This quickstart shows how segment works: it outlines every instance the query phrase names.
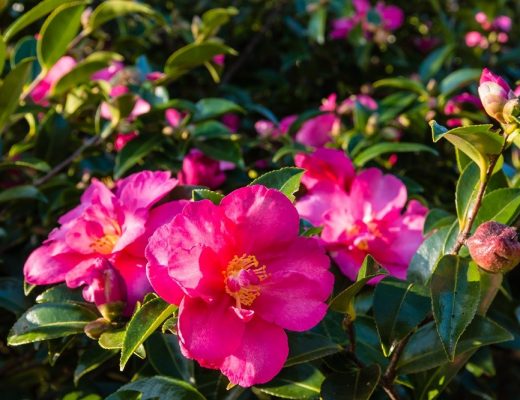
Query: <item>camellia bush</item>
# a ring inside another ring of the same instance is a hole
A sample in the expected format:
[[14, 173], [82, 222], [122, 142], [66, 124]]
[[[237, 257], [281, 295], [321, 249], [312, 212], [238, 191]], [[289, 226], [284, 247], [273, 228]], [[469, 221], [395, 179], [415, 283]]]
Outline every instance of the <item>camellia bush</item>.
[[0, 387], [3, 399], [182, 399], [186, 400], [309, 399], [514, 399], [520, 391], [520, 299], [519, 284], [520, 158], [520, 78], [519, 5], [511, 1], [284, 0], [178, 1], [0, 0]]

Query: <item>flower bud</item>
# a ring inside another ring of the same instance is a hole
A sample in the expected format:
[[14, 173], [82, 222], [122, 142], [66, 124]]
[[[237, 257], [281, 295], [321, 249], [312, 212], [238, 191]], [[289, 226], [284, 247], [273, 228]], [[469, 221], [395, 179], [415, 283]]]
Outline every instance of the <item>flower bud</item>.
[[503, 110], [503, 116], [506, 123], [515, 123], [517, 122], [519, 117], [520, 117], [520, 99], [516, 98], [513, 98], [506, 103]]
[[505, 81], [500, 77], [495, 75], [487, 69], [485, 68], [482, 73], [478, 90], [482, 104], [487, 114], [501, 123], [506, 123], [503, 113], [504, 112], [504, 108], [507, 102], [515, 97], [514, 93]]
[[520, 261], [520, 242], [518, 241], [517, 232], [515, 228], [492, 221], [488, 221], [480, 225], [472, 236], [465, 242], [472, 258], [480, 267], [489, 272], [494, 273], [503, 273], [507, 272], [516, 266]]
[[97, 340], [101, 335], [103, 333], [112, 328], [112, 324], [104, 318], [99, 318], [90, 322], [85, 326], [84, 331], [87, 336], [92, 339]]

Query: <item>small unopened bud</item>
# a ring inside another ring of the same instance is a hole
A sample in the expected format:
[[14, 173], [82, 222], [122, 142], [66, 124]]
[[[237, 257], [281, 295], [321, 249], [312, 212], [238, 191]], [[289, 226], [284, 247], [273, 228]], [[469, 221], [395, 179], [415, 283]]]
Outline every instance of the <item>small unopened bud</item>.
[[520, 243], [518, 240], [517, 232], [515, 228], [492, 221], [488, 221], [480, 225], [472, 236], [466, 242], [468, 249], [473, 260], [483, 269], [492, 273], [504, 273], [514, 268], [520, 261]]
[[84, 327], [84, 331], [87, 336], [92, 339], [97, 340], [101, 335], [101, 334], [110, 329], [112, 326], [110, 322], [103, 318], [99, 318], [90, 322]]
[[503, 116], [505, 106], [508, 101], [515, 98], [515, 95], [507, 83], [500, 77], [495, 75], [485, 68], [482, 73], [478, 90], [481, 102], [487, 114], [501, 123], [507, 123]]
[[506, 103], [503, 110], [503, 116], [506, 123], [515, 123], [517, 122], [519, 117], [520, 117], [520, 99], [517, 98], [513, 98]]

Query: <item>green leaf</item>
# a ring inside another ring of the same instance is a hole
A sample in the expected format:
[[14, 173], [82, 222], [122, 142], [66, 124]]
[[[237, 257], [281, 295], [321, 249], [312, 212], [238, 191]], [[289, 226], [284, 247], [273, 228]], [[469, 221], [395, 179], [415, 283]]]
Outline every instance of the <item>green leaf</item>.
[[388, 78], [382, 79], [377, 81], [373, 83], [374, 88], [384, 87], [388, 87], [407, 90], [408, 91], [414, 92], [420, 95], [426, 95], [428, 94], [426, 90], [423, 85], [419, 82], [408, 78], [402, 77], [396, 77], [394, 78]]
[[340, 352], [343, 348], [325, 336], [310, 332], [304, 333], [289, 333], [289, 355], [284, 367], [289, 367], [295, 365], [304, 363], [318, 359]]
[[150, 136], [144, 135], [138, 137], [127, 144], [116, 156], [114, 172], [114, 177], [118, 179], [150, 153], [158, 147], [162, 140], [161, 135], [152, 135]]
[[472, 82], [477, 81], [481, 74], [483, 70], [476, 68], [462, 68], [455, 71], [446, 76], [441, 82], [439, 87], [442, 95], [448, 96], [454, 92]]
[[444, 63], [454, 50], [454, 46], [450, 44], [435, 50], [428, 55], [419, 66], [419, 74], [423, 82], [427, 81], [435, 75], [442, 67]]
[[7, 50], [6, 41], [5, 43], [4, 38], [0, 33], [0, 75], [2, 74], [6, 60]]
[[474, 222], [474, 227], [478, 227], [481, 223], [492, 220], [506, 225], [510, 225], [517, 219], [520, 214], [520, 189], [514, 188], [501, 188], [485, 195], [483, 199]]
[[429, 122], [432, 129], [433, 142], [437, 142], [443, 137], [464, 153], [470, 158], [479, 166], [481, 173], [481, 180], [486, 173], [489, 163], [489, 156], [501, 154], [504, 138], [497, 133], [491, 130], [493, 125], [489, 124], [481, 125], [475, 125], [455, 128], [450, 130], [440, 125], [433, 120]]
[[83, 332], [85, 325], [99, 316], [91, 309], [85, 306], [77, 304], [55, 303], [45, 303], [36, 305], [31, 308], [18, 319], [10, 331], [8, 338], [8, 344], [14, 346], [44, 340], [66, 336]]
[[117, 354], [117, 351], [111, 350], [106, 350], [97, 345], [91, 346], [84, 350], [82, 354], [80, 355], [78, 363], [74, 371], [74, 384], [77, 385], [79, 381], [83, 376], [99, 367], [99, 366], [113, 357]]
[[65, 284], [61, 284], [51, 287], [36, 297], [36, 302], [40, 304], [43, 303], [66, 303], [70, 302], [74, 303], [78, 303], [84, 302], [81, 289], [69, 289]]
[[153, 376], [155, 377], [141, 379], [127, 384], [119, 388], [117, 392], [107, 397], [106, 400], [112, 400], [127, 399], [131, 392], [136, 392], [141, 393], [140, 400], [173, 400], [205, 400], [204, 396], [192, 386], [185, 382], [175, 379], [163, 376]]
[[191, 43], [174, 52], [167, 60], [164, 70], [169, 80], [174, 80], [188, 72], [195, 67], [203, 65], [206, 62], [211, 61], [214, 56], [222, 54], [229, 55], [237, 55], [236, 51], [225, 45], [215, 41], [207, 41], [202, 43]]
[[268, 395], [280, 397], [286, 399], [318, 399], [320, 395], [320, 387], [325, 378], [321, 372], [310, 364], [301, 364], [291, 367], [285, 368], [272, 380], [268, 383], [255, 387]]
[[381, 340], [381, 344], [385, 355], [389, 354], [391, 347], [394, 342], [403, 338], [415, 328], [426, 316], [430, 308], [430, 299], [426, 296], [425, 289], [416, 284], [402, 281], [388, 276], [377, 285], [374, 293], [373, 310], [378, 332]]
[[327, 14], [327, 8], [324, 6], [319, 6], [319, 8], [313, 11], [310, 16], [307, 31], [308, 36], [321, 45], [325, 42], [325, 34]]
[[35, 157], [26, 156], [21, 159], [12, 161], [2, 162], [0, 164], [0, 170], [5, 169], [16, 168], [20, 168], [20, 167], [33, 169], [37, 171], [46, 172], [50, 171], [50, 166], [46, 162]]
[[209, 120], [196, 125], [193, 131], [193, 137], [204, 138], [229, 138], [232, 133], [225, 125], [217, 121]]
[[23, 185], [3, 190], [0, 194], [0, 203], [1, 203], [23, 199], [33, 199], [38, 200], [43, 202], [47, 202], [46, 198], [41, 193], [37, 188], [31, 185]]
[[146, 15], [155, 16], [156, 12], [148, 5], [131, 1], [119, 0], [107, 0], [109, 1], [104, 1], [93, 11], [88, 20], [86, 30], [89, 33], [94, 31], [104, 24], [115, 18], [131, 13], [138, 13]]
[[225, 8], [217, 8], [211, 9], [205, 12], [201, 17], [202, 23], [197, 39], [199, 42], [216, 34], [220, 28], [222, 26], [228, 23], [232, 17], [238, 14], [238, 10], [234, 7], [229, 7]]
[[[422, 371], [428, 370], [448, 362], [445, 351], [435, 327], [435, 323], [431, 322], [420, 328], [413, 334], [403, 352], [398, 364], [398, 372], [402, 374], [416, 373]], [[460, 355], [468, 351], [493, 344], [509, 341], [514, 337], [506, 330], [491, 320], [477, 314], [471, 323], [460, 338], [456, 350], [456, 356]]]
[[444, 243], [450, 230], [451, 226], [444, 226], [433, 233], [423, 242], [412, 259], [407, 272], [407, 279], [412, 282], [423, 284], [425, 284], [429, 281], [435, 266], [442, 253]]
[[81, 16], [85, 8], [87, 1], [77, 1], [65, 4], [55, 9], [44, 22], [40, 32], [40, 37], [37, 44], [37, 49], [38, 59], [41, 65], [44, 70], [49, 70], [67, 51], [68, 46], [77, 34], [81, 24]]
[[216, 138], [197, 142], [196, 146], [209, 157], [218, 160], [228, 161], [240, 166], [243, 166], [243, 162], [242, 158], [241, 149], [239, 145], [236, 141], [229, 139], [220, 139]]
[[381, 377], [381, 366], [374, 364], [363, 368], [357, 368], [347, 373], [334, 373], [328, 376], [323, 383], [321, 389], [321, 396], [323, 400], [366, 400], [370, 399], [378, 384]]
[[426, 218], [423, 229], [423, 233], [425, 235], [434, 230], [453, 223], [454, 216], [448, 212], [442, 209], [433, 208], [429, 211]]
[[383, 154], [392, 153], [417, 152], [428, 152], [437, 156], [438, 152], [434, 149], [428, 146], [417, 143], [412, 143], [399, 142], [395, 143], [379, 143], [372, 146], [364, 150], [355, 157], [353, 161], [356, 166], [361, 167], [365, 165], [369, 161]]
[[23, 286], [23, 281], [10, 277], [2, 277], [0, 280], [0, 307], [10, 311], [16, 315], [20, 315], [26, 310], [28, 301], [24, 295]]
[[160, 375], [169, 376], [187, 381], [190, 379], [190, 361], [183, 356], [180, 349], [177, 336], [172, 334], [165, 334], [158, 332], [154, 332], [148, 339], [145, 344], [148, 361]]
[[143, 342], [168, 318], [175, 312], [177, 306], [166, 303], [161, 298], [156, 298], [146, 303], [138, 310], [135, 313], [128, 324], [123, 342], [120, 364], [120, 369], [123, 370], [130, 357]]
[[458, 341], [475, 316], [480, 298], [480, 275], [477, 267], [472, 263], [453, 255], [445, 255], [437, 264], [431, 279], [431, 293], [433, 313], [441, 341], [450, 360], [454, 359]]
[[195, 106], [196, 110], [192, 119], [196, 122], [214, 118], [219, 117], [225, 114], [230, 113], [245, 113], [244, 109], [235, 103], [229, 100], [220, 98], [205, 98], [198, 101]]
[[464, 227], [468, 213], [474, 202], [479, 188], [480, 178], [480, 171], [478, 167], [475, 163], [469, 163], [460, 176], [457, 184], [455, 196], [456, 207], [459, 225], [462, 229]]
[[23, 87], [29, 76], [31, 69], [33, 59], [29, 58], [17, 64], [15, 68], [11, 70], [0, 85], [0, 135], [6, 122], [15, 111], [18, 105], [19, 99], [23, 89]]
[[206, 189], [195, 189], [192, 193], [192, 199], [193, 201], [197, 201], [205, 199], [212, 201], [214, 204], [218, 205], [224, 197], [224, 195], [220, 193], [216, 192]]
[[53, 87], [50, 94], [54, 96], [59, 96], [72, 89], [77, 87], [81, 84], [91, 81], [92, 74], [108, 66], [112, 61], [121, 61], [123, 58], [119, 54], [110, 52], [100, 51], [92, 54], [85, 59], [81, 61], [69, 72], [60, 78], [56, 84]]
[[330, 301], [329, 306], [331, 310], [350, 315], [351, 319], [355, 319], [354, 301], [355, 297], [361, 290], [369, 280], [381, 275], [384, 274], [375, 260], [368, 254], [365, 258], [359, 271], [355, 282], [340, 293]]
[[71, 2], [71, 0], [44, 0], [39, 2], [36, 6], [25, 12], [12, 23], [5, 31], [4, 35], [4, 39], [7, 43], [15, 35], [22, 30], [31, 24], [55, 10], [59, 6], [63, 4]]
[[284, 168], [268, 172], [262, 175], [250, 183], [250, 185], [261, 185], [278, 190], [285, 194], [293, 202], [295, 198], [294, 195], [299, 189], [302, 176], [305, 171], [301, 168], [289, 167]]

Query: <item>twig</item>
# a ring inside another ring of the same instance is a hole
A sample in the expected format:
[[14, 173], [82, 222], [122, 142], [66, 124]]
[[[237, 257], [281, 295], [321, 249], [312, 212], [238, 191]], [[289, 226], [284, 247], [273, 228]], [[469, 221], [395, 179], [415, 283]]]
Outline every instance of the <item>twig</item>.
[[67, 158], [61, 162], [53, 168], [44, 176], [36, 180], [32, 183], [36, 186], [38, 186], [46, 182], [54, 176], [80, 156], [83, 151], [89, 147], [95, 144], [100, 140], [100, 136], [95, 135], [88, 139], [75, 151]]

